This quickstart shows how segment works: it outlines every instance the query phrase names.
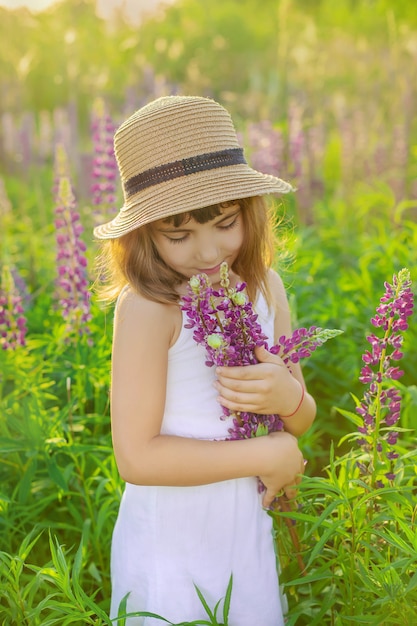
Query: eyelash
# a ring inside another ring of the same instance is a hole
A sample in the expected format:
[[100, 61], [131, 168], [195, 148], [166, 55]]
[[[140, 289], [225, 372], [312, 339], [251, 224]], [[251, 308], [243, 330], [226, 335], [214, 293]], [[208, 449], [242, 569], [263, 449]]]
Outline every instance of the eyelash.
[[[228, 224], [224, 226], [218, 226], [218, 228], [225, 231], [231, 229], [235, 226], [237, 225], [238, 216], [236, 216], [231, 223]], [[188, 234], [187, 234], [180, 238], [169, 238], [168, 236], [169, 241], [174, 244], [178, 244], [183, 242], [188, 238]]]

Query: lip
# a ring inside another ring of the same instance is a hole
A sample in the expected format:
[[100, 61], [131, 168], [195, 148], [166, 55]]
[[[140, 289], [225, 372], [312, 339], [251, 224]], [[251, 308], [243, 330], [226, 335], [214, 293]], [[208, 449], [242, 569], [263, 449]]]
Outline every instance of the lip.
[[214, 267], [210, 268], [199, 269], [198, 272], [199, 273], [204, 273], [208, 275], [212, 275], [217, 273], [221, 270], [220, 269], [221, 264], [220, 263]]

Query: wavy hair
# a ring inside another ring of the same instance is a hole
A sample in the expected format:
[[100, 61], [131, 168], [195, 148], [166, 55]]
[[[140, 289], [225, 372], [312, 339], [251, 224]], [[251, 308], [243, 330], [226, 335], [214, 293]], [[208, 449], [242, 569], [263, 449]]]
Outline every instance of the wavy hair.
[[[172, 269], [161, 259], [153, 242], [148, 224], [137, 229], [119, 238], [102, 242], [96, 265], [98, 278], [96, 282], [96, 290], [100, 300], [107, 302], [114, 301], [126, 284], [130, 284], [133, 289], [148, 299], [163, 303], [179, 303], [178, 286], [188, 279]], [[199, 223], [206, 223], [221, 214], [222, 209], [232, 204], [240, 204], [244, 230], [243, 244], [231, 269], [246, 283], [249, 298], [254, 302], [260, 290], [270, 303], [270, 295], [267, 282], [267, 272], [272, 263], [274, 254], [274, 231], [272, 215], [264, 197], [257, 196], [215, 205], [169, 217], [165, 220], [177, 227], [192, 217]]]

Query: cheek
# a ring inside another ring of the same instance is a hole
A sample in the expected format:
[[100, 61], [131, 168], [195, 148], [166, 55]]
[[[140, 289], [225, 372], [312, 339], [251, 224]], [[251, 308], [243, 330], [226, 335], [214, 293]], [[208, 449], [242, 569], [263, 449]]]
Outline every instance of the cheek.
[[170, 267], [179, 271], [179, 268], [185, 264], [186, 264], [190, 253], [185, 243], [173, 244], [168, 242], [164, 242], [164, 244], [159, 247], [159, 253], [164, 262]]
[[171, 260], [170, 250], [168, 246], [166, 241], [161, 240], [157, 237], [154, 237], [153, 240], [154, 245], [160, 257], [166, 264], [170, 265], [170, 258]]
[[235, 229], [230, 233], [229, 238], [230, 246], [234, 248], [235, 250], [239, 250], [241, 247], [243, 243], [244, 239], [244, 229], [243, 225], [241, 225]]
[[161, 257], [168, 265], [172, 265], [173, 261], [177, 260], [178, 259], [180, 255], [173, 250], [174, 246], [175, 245], [169, 244], [165, 244], [161, 246], [159, 246], [159, 253]]

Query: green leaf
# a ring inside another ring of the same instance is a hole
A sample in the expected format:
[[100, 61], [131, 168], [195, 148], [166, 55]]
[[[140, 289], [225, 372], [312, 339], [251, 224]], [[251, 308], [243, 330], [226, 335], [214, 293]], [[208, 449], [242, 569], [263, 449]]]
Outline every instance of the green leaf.
[[215, 621], [215, 616], [212, 612], [207, 603], [202, 593], [198, 587], [198, 586], [194, 584], [195, 589], [200, 600], [207, 614], [212, 621]]
[[224, 600], [223, 611], [223, 616], [224, 626], [228, 626], [228, 619], [230, 607], [231, 598], [233, 583], [233, 574], [231, 574], [227, 588]]

